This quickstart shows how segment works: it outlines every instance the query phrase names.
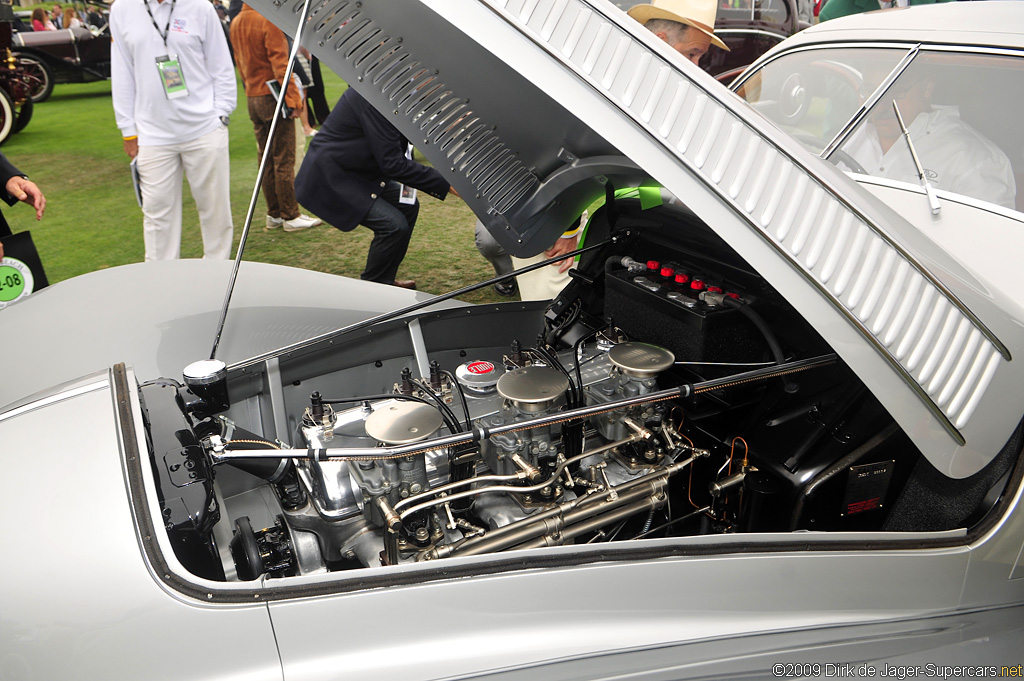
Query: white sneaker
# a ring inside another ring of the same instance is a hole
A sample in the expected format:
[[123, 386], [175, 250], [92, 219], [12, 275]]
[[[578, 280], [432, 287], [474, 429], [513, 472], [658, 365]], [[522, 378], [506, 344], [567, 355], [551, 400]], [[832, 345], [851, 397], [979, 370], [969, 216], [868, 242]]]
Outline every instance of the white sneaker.
[[265, 229], [269, 230], [274, 229], [281, 227], [284, 223], [283, 218], [277, 218], [267, 215], [266, 218], [266, 225]]
[[287, 232], [297, 231], [308, 228], [317, 226], [322, 224], [322, 221], [318, 218], [301, 214], [298, 216], [290, 220], [283, 221], [283, 229]]

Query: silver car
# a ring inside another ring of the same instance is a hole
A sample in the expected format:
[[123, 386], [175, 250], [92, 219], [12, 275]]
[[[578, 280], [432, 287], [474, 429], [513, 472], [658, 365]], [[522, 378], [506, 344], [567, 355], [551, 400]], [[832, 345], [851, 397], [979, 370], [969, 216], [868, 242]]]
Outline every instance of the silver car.
[[[364, 282], [256, 263], [167, 262], [115, 268], [54, 285], [0, 312], [10, 352], [0, 387], [0, 436], [8, 541], [0, 597], [0, 668], [5, 679], [385, 679], [990, 677], [1020, 674], [1024, 639], [1024, 515], [1021, 511], [1024, 321], [1014, 246], [1022, 213], [980, 197], [836, 166], [826, 150], [870, 116], [862, 105], [820, 149], [771, 121], [772, 74], [760, 75], [762, 98], [745, 103], [604, 0], [254, 0], [253, 6], [299, 40], [391, 119], [447, 178], [506, 249], [522, 256], [540, 252], [596, 200], [573, 280], [553, 301], [474, 306]], [[938, 41], [1021, 61], [1024, 4], [932, 8]], [[910, 32], [914, 9], [823, 26], [818, 37], [851, 25], [877, 43], [910, 45], [863, 101], [876, 102], [927, 51]], [[834, 70], [860, 90], [865, 74], [838, 60]], [[816, 99], [804, 116], [836, 117]], [[928, 158], [911, 133], [906, 158]], [[221, 294], [237, 273], [233, 297]]]

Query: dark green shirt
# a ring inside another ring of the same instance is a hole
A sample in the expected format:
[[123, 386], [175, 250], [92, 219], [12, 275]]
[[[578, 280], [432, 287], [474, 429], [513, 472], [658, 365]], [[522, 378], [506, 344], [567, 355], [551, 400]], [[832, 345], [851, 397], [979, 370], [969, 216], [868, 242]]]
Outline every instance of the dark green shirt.
[[[819, 23], [832, 19], [862, 12], [881, 9], [878, 0], [829, 0], [819, 13]], [[910, 5], [934, 4], [937, 2], [947, 2], [953, 0], [910, 0]]]

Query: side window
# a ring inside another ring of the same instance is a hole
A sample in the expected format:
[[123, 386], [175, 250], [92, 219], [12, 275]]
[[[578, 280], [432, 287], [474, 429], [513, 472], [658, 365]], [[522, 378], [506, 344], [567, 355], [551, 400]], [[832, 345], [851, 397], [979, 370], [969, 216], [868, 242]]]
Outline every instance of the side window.
[[1024, 180], [1024, 130], [1014, 123], [1024, 99], [1024, 60], [1003, 56], [950, 52], [922, 51], [899, 77], [879, 98], [855, 131], [843, 142], [833, 158], [855, 172], [918, 185], [919, 177], [909, 147], [896, 118], [897, 107], [927, 178], [934, 188], [963, 195], [1020, 211], [1017, 199], [1018, 180]]

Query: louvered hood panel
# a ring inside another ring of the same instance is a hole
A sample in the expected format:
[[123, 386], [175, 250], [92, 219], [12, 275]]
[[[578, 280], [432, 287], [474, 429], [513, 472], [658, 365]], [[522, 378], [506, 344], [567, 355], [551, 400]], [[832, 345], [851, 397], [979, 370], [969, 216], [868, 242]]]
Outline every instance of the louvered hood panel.
[[[767, 245], [778, 264], [750, 261], [819, 326], [844, 320], [846, 332], [834, 334], [837, 352], [860, 374], [937, 468], [957, 478], [974, 473], [998, 451], [1020, 418], [1019, 404], [1011, 409], [995, 396], [1004, 390], [1011, 354], [1006, 344], [908, 250], [916, 242], [912, 226], [760, 119], [733, 95], [675, 55], [604, 0], [387, 0], [381, 1], [315, 0], [302, 43], [385, 113], [447, 177], [501, 243], [515, 253], [532, 254], [548, 246], [586, 204], [602, 194], [608, 180], [618, 187], [652, 177], [678, 196], [747, 258]], [[293, 35], [302, 1], [253, 0], [252, 5]], [[929, 265], [949, 273], [960, 270], [954, 261], [929, 251]], [[832, 318], [817, 312], [822, 298], [830, 304]]]

